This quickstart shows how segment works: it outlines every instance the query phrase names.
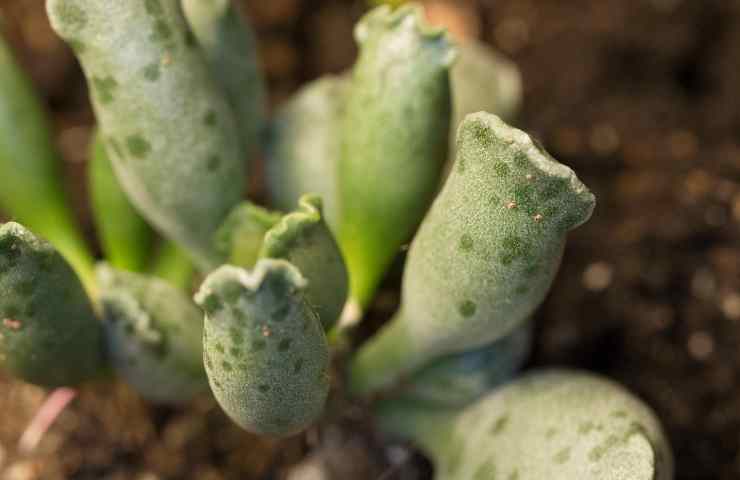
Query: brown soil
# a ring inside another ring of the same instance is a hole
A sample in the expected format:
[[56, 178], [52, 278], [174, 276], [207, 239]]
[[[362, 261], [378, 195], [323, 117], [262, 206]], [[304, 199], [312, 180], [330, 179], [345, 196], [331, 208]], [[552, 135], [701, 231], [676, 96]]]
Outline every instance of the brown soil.
[[[665, 424], [676, 454], [678, 479], [740, 479], [740, 133], [740, 7], [737, 2], [672, 0], [461, 0], [455, 4], [473, 15], [460, 17], [462, 31], [479, 35], [513, 58], [523, 71], [526, 101], [520, 125], [538, 136], [555, 157], [572, 166], [597, 195], [600, 203], [592, 220], [573, 234], [555, 288], [537, 318], [539, 329], [532, 365], [564, 364], [601, 372], [624, 382], [654, 407]], [[147, 406], [124, 386], [88, 386], [30, 457], [15, 451], [18, 436], [43, 398], [43, 391], [0, 377], [0, 474], [9, 479], [280, 479], [288, 467], [323, 445], [341, 445], [356, 467], [348, 478], [430, 478], [428, 465], [417, 455], [388, 471], [389, 460], [402, 458], [404, 449], [381, 449], [362, 421], [343, 420], [344, 428], [324, 428], [282, 443], [256, 438], [233, 427], [208, 398], [182, 409]], [[302, 83], [321, 74], [346, 69], [355, 55], [350, 28], [364, 6], [358, 1], [251, 0], [244, 3], [259, 31], [273, 103], [277, 103]], [[42, 0], [3, 0], [0, 5], [3, 24], [54, 115], [72, 189], [82, 219], [88, 219], [82, 173], [91, 117], [81, 73], [67, 49], [52, 35], [45, 18]], [[384, 318], [394, 305], [397, 274], [379, 300], [373, 317]]]

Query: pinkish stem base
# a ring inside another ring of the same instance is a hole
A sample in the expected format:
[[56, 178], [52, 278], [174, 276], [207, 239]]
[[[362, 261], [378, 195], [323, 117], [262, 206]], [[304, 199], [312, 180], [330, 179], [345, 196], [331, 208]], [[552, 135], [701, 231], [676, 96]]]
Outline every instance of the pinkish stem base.
[[70, 388], [62, 387], [54, 390], [46, 399], [20, 438], [18, 444], [18, 449], [20, 453], [25, 454], [31, 453], [38, 445], [45, 434], [54, 423], [67, 406], [77, 396], [77, 391]]

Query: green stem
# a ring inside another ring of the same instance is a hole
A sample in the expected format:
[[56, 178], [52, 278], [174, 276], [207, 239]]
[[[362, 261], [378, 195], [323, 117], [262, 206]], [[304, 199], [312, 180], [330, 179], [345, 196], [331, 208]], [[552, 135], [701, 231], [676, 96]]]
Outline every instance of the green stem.
[[366, 396], [383, 390], [390, 387], [404, 375], [411, 372], [420, 366], [420, 362], [414, 352], [412, 339], [409, 335], [402, 319], [404, 314], [400, 310], [389, 323], [371, 339], [363, 345], [352, 360], [350, 368], [349, 388], [351, 393], [358, 396]]
[[432, 407], [419, 402], [400, 399], [392, 399], [379, 402], [374, 408], [374, 412], [378, 428], [388, 434], [412, 440], [428, 454], [434, 457], [446, 448], [453, 433], [454, 421], [457, 417], [450, 410]]
[[172, 285], [181, 289], [187, 290], [192, 286], [192, 282], [194, 271], [194, 267], [187, 254], [175, 244], [171, 242], [166, 242], [161, 245], [152, 265], [151, 270], [151, 274], [167, 281]]

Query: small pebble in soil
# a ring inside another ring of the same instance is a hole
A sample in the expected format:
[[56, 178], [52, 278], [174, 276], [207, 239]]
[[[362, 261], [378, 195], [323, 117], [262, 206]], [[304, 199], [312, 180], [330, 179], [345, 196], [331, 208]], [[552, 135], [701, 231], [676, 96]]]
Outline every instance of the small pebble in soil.
[[714, 339], [706, 332], [701, 331], [691, 334], [688, 340], [688, 349], [691, 356], [695, 359], [700, 361], [705, 360], [714, 352]]
[[740, 293], [734, 292], [726, 295], [722, 300], [721, 306], [722, 310], [726, 317], [732, 320], [740, 320]]
[[586, 289], [593, 291], [602, 291], [609, 287], [612, 282], [613, 274], [613, 266], [606, 262], [600, 261], [591, 264], [584, 270], [582, 280]]

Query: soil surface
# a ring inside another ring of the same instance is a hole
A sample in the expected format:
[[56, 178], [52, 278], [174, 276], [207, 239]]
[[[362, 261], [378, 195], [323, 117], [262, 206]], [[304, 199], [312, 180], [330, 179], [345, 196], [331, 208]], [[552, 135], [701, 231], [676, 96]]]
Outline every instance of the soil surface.
[[[740, 94], [740, 3], [723, 0], [460, 0], [434, 9], [459, 32], [483, 38], [513, 59], [523, 71], [526, 104], [518, 125], [536, 135], [555, 157], [574, 168], [600, 201], [592, 221], [573, 233], [554, 289], [537, 316], [538, 334], [530, 366], [567, 365], [600, 372], [621, 381], [645, 399], [664, 421], [677, 458], [677, 479], [740, 479]], [[257, 438], [234, 428], [209, 398], [182, 409], [148, 406], [124, 385], [94, 385], [85, 388], [32, 455], [23, 455], [15, 449], [18, 438], [46, 393], [0, 376], [0, 477], [11, 480], [42, 479], [284, 479], [289, 467], [320, 451], [341, 451], [342, 479], [431, 479], [430, 465], [403, 445], [381, 446], [357, 408], [346, 417], [298, 438], [279, 442]], [[303, 83], [326, 72], [340, 72], [352, 63], [355, 53], [351, 26], [365, 8], [364, 3], [335, 0], [251, 0], [242, 3], [257, 28], [274, 106]], [[92, 117], [83, 78], [69, 50], [50, 31], [41, 0], [5, 0], [0, 3], [1, 23], [54, 115], [57, 138], [79, 214], [92, 241], [84, 181], [84, 164]], [[375, 326], [385, 320], [397, 301], [398, 270], [379, 296], [368, 325]], [[252, 187], [259, 196], [260, 181]]]

